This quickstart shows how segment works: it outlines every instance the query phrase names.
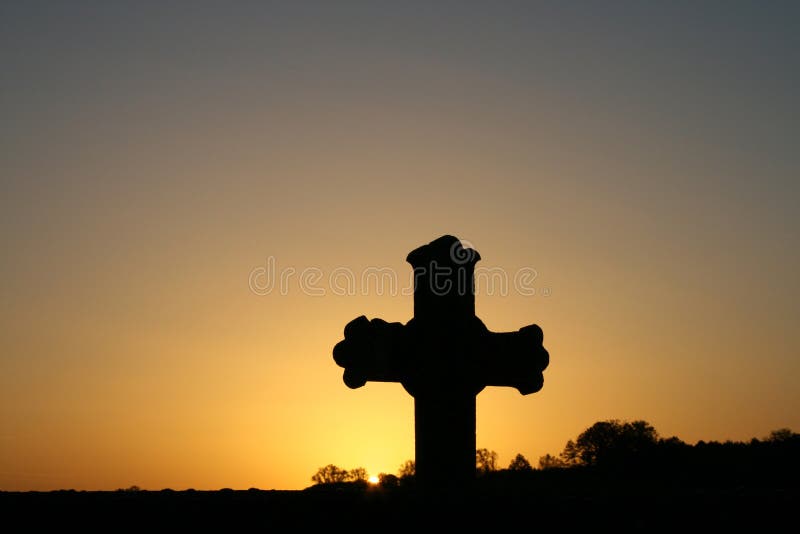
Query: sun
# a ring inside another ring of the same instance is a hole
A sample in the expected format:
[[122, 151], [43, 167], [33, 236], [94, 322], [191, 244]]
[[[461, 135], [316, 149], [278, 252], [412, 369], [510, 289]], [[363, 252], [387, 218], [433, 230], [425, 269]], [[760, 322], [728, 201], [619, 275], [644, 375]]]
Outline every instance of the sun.
[[373, 485], [377, 485], [378, 484], [380, 480], [378, 476], [374, 475], [368, 477], [368, 482]]

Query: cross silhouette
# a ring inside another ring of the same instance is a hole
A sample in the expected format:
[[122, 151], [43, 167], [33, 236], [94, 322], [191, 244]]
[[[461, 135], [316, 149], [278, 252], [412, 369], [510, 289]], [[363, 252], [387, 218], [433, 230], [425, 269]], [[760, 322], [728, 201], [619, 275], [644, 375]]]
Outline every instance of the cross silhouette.
[[336, 363], [345, 369], [343, 378], [346, 385], [354, 389], [363, 386], [367, 381], [398, 382], [415, 398], [415, 435], [416, 475], [419, 483], [427, 487], [448, 486], [457, 487], [474, 479], [476, 458], [476, 395], [487, 386], [514, 386], [524, 395], [539, 391], [543, 385], [543, 371], [549, 363], [549, 355], [542, 345], [543, 331], [534, 323], [515, 332], [492, 333], [475, 314], [474, 297], [474, 266], [481, 256], [474, 249], [464, 248], [457, 237], [446, 235], [411, 252], [406, 259], [414, 268], [414, 316], [406, 325], [360, 316], [346, 325], [343, 339], [334, 347], [333, 356]]

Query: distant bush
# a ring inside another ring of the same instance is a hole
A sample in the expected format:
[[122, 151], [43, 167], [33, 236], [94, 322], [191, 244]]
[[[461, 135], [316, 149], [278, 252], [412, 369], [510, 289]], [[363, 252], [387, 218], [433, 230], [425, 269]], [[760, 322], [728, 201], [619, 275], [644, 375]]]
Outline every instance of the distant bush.
[[352, 482], [365, 483], [367, 479], [367, 473], [366, 469], [362, 467], [357, 467], [349, 471], [332, 464], [320, 468], [310, 479], [316, 484], [334, 484], [348, 482]]
[[414, 477], [416, 473], [415, 470], [415, 460], [406, 460], [400, 467], [397, 475], [401, 478], [407, 478]]
[[497, 458], [498, 456], [496, 452], [485, 448], [476, 449], [476, 468], [479, 475], [483, 475], [497, 470]]
[[518, 453], [514, 459], [510, 462], [508, 469], [512, 471], [529, 471], [533, 469], [530, 463], [523, 455]]

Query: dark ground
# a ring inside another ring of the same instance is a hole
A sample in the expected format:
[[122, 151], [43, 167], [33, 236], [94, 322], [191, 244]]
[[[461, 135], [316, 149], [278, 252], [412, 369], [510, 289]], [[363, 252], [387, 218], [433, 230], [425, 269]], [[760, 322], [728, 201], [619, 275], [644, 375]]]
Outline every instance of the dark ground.
[[395, 531], [435, 527], [449, 532], [453, 528], [526, 531], [584, 531], [595, 528], [617, 531], [707, 531], [786, 528], [796, 529], [800, 497], [796, 478], [770, 477], [762, 480], [687, 481], [644, 479], [575, 470], [556, 470], [520, 474], [504, 472], [478, 480], [474, 487], [422, 493], [411, 485], [387, 488], [350, 484], [312, 487], [302, 491], [227, 490], [213, 491], [125, 491], [103, 492], [62, 491], [52, 492], [0, 492], [0, 516], [7, 527], [18, 521], [19, 526], [5, 532], [49, 531], [69, 529], [114, 531], [131, 529], [152, 531], [200, 528], [227, 531], [274, 531], [318, 529]]

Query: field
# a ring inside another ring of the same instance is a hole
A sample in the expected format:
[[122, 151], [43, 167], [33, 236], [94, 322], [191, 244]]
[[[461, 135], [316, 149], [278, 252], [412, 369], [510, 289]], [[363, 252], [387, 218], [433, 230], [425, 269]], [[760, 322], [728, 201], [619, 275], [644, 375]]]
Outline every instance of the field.
[[762, 529], [793, 524], [800, 499], [796, 480], [759, 482], [710, 484], [683, 483], [653, 479], [622, 478], [585, 471], [553, 471], [521, 475], [501, 473], [480, 480], [471, 488], [455, 488], [424, 492], [410, 484], [389, 488], [356, 483], [312, 487], [299, 491], [242, 490], [196, 491], [157, 491], [125, 490], [106, 492], [59, 491], [53, 492], [0, 492], [0, 509], [6, 522], [13, 518], [20, 523], [19, 531], [60, 528], [111, 530], [136, 528], [150, 530], [200, 528], [267, 531], [291, 529], [402, 530], [432, 527], [449, 529], [456, 527], [493, 529], [507, 526], [519, 532], [544, 528], [574, 531], [598, 527], [626, 531], [689, 529], [753, 528]]

